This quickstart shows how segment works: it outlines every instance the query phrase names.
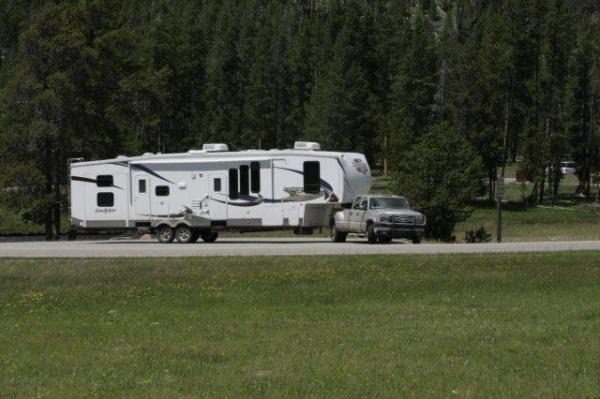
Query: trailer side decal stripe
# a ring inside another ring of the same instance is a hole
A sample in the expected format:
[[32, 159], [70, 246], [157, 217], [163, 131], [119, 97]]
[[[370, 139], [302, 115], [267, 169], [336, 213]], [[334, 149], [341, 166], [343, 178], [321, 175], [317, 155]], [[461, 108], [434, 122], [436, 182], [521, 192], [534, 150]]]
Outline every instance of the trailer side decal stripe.
[[171, 181], [165, 178], [159, 174], [147, 167], [143, 165], [139, 164], [134, 164], [126, 162], [114, 162], [114, 164], [125, 166], [130, 165], [132, 169], [137, 169], [156, 177], [171, 184], [176, 184]]
[[[71, 180], [76, 181], [84, 182], [88, 183], [97, 184], [97, 180], [95, 179], [85, 177], [77, 176], [71, 176]], [[123, 190], [123, 188], [114, 184], [109, 187], [112, 187], [117, 188]]]

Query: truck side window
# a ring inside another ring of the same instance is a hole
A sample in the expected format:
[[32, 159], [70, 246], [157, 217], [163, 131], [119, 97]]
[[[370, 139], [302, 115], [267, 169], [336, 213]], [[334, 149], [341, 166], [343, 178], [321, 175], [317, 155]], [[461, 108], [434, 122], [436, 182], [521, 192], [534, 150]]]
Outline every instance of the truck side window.
[[97, 206], [100, 207], [113, 207], [114, 205], [114, 194], [110, 192], [101, 192], [97, 194]]
[[113, 176], [111, 175], [98, 175], [96, 179], [97, 188], [98, 187], [109, 187], [113, 186]]
[[304, 168], [303, 172], [304, 178], [304, 193], [320, 193], [320, 161], [305, 161], [304, 164]]
[[240, 168], [240, 195], [245, 196], [249, 195], [249, 169], [248, 165], [241, 165]]
[[238, 170], [239, 169], [235, 168], [233, 169], [229, 169], [229, 198], [232, 199], [238, 199], [239, 197], [238, 184]]
[[382, 207], [379, 205], [379, 201], [375, 198], [371, 198], [370, 203], [370, 209], [379, 209]]
[[251, 162], [250, 169], [251, 167], [251, 192], [254, 193], [259, 193], [260, 191], [260, 163], [255, 161], [256, 162]]
[[361, 202], [359, 208], [359, 209], [364, 210], [368, 209], [367, 208], [367, 204], [368, 202], [367, 198], [364, 198]]

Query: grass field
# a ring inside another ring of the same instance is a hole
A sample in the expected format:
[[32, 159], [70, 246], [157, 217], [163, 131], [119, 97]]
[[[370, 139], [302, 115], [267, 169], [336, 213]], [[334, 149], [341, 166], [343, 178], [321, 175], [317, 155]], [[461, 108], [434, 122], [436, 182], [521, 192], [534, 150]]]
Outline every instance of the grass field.
[[228, 397], [598, 397], [600, 383], [600, 252], [576, 253], [437, 256], [400, 256], [154, 260], [0, 260], [0, 397]]

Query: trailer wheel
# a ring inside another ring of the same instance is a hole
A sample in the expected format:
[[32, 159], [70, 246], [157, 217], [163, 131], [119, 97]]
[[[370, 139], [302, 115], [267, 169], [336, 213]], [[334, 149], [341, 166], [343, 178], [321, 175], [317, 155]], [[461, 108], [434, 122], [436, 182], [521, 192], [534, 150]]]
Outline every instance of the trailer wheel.
[[413, 244], [417, 244], [421, 243], [422, 239], [422, 236], [420, 235], [416, 235], [412, 237], [412, 242]]
[[175, 237], [179, 243], [189, 243], [193, 242], [194, 233], [190, 227], [186, 225], [179, 225], [175, 231]]
[[158, 228], [157, 234], [157, 238], [159, 242], [164, 243], [171, 243], [175, 237], [175, 236], [174, 232], [172, 228], [166, 225], [163, 225]]
[[189, 242], [193, 243], [197, 242], [200, 237], [200, 233], [197, 229], [193, 229], [193, 233], [192, 240]]
[[347, 237], [347, 233], [339, 231], [336, 227], [334, 223], [331, 228], [331, 240], [334, 242], [345, 242]]
[[215, 242], [218, 237], [218, 232], [203, 232], [199, 234], [201, 235], [200, 236], [204, 242], [208, 243], [212, 243]]

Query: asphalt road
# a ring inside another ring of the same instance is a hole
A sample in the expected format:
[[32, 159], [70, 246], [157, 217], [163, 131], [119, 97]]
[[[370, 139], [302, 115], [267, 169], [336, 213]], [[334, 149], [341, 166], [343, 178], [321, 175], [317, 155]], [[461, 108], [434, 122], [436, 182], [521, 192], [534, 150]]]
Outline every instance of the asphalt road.
[[200, 242], [193, 244], [160, 244], [155, 241], [114, 240], [104, 241], [21, 242], [0, 243], [0, 257], [191, 257], [214, 256], [275, 256], [298, 255], [353, 255], [376, 254], [427, 254], [450, 253], [490, 253], [513, 252], [542, 252], [600, 250], [600, 241], [536, 242], [515, 243], [459, 244], [409, 244], [402, 241], [395, 241], [389, 244], [369, 244], [363, 239], [352, 239], [345, 243], [333, 243], [323, 238], [230, 238], [220, 239], [215, 243], [209, 244]]

